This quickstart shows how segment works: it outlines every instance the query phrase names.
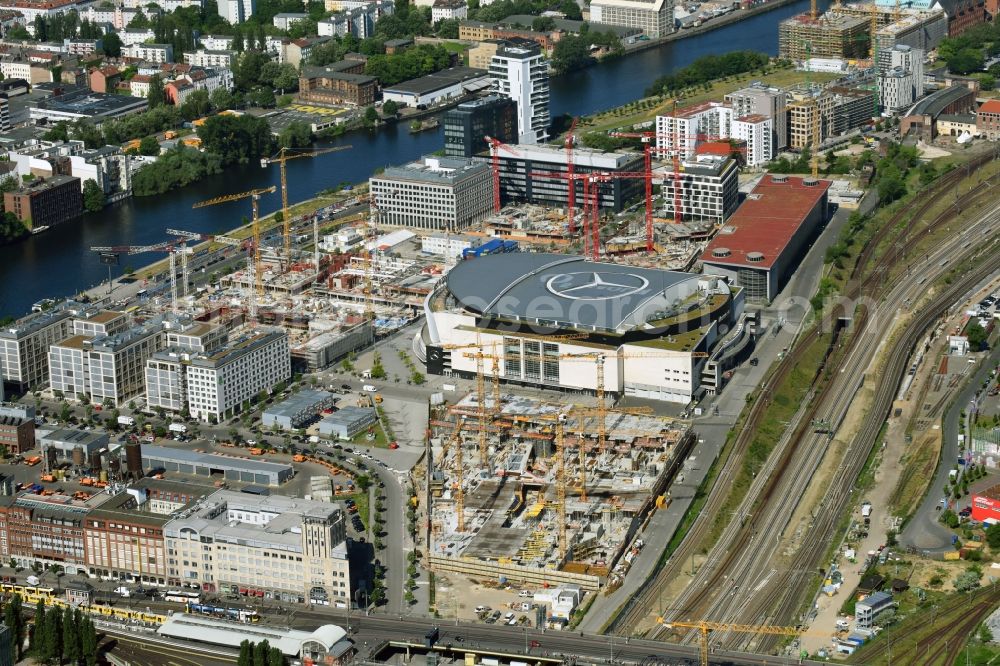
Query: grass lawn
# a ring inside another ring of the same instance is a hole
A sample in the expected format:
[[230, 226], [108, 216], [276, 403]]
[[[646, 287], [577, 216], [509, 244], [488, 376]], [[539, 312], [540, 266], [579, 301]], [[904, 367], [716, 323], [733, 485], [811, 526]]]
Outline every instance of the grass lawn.
[[367, 529], [369, 525], [370, 521], [369, 496], [369, 492], [358, 492], [350, 495], [342, 495], [337, 498], [341, 501], [349, 499], [354, 500], [358, 509], [358, 515]]
[[[678, 99], [678, 106], [684, 107], [712, 100], [722, 101], [724, 95], [747, 85], [753, 81], [759, 81], [779, 87], [787, 87], [810, 80], [816, 83], [825, 83], [836, 78], [836, 74], [798, 71], [791, 69], [780, 69], [761, 76], [757, 72], [715, 81], [707, 90], [701, 89], [696, 93]], [[671, 109], [674, 100], [666, 97], [654, 97], [641, 99], [600, 113], [581, 121], [577, 128], [579, 132], [606, 131], [649, 121]]]
[[375, 435], [375, 439], [369, 439], [368, 434], [368, 429], [359, 433], [352, 439], [352, 443], [371, 447], [384, 448], [388, 448], [388, 441], [384, 432], [380, 424], [377, 423], [372, 426]]

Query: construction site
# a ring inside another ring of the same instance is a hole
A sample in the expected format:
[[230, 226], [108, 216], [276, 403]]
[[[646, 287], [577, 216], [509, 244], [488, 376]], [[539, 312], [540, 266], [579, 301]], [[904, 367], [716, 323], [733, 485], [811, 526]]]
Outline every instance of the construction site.
[[433, 409], [430, 424], [433, 467], [430, 477], [429, 564], [436, 571], [463, 575], [471, 579], [508, 580], [535, 587], [574, 585], [590, 592], [618, 584], [628, 569], [630, 551], [641, 546], [640, 531], [650, 511], [669, 504], [669, 487], [696, 440], [687, 421], [652, 415], [651, 410], [616, 410], [604, 407], [603, 395], [594, 407], [544, 401], [500, 393], [497, 383], [490, 395], [471, 394], [450, 405], [439, 405]]

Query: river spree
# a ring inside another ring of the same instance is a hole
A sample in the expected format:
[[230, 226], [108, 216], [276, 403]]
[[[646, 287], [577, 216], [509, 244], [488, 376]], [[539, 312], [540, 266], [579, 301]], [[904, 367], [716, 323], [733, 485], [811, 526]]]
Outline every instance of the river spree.
[[[206, 179], [185, 188], [155, 197], [134, 198], [0, 249], [0, 315], [20, 316], [41, 298], [70, 295], [106, 279], [107, 271], [89, 247], [113, 245], [149, 245], [166, 240], [165, 228], [178, 228], [204, 233], [220, 232], [238, 225], [244, 215], [249, 217], [249, 200], [193, 210], [193, 202], [279, 183], [278, 167], [263, 168], [253, 163]], [[778, 22], [808, 7], [806, 0], [794, 3], [706, 33], [673, 42], [551, 80], [551, 115], [585, 115], [639, 98], [655, 77], [684, 66], [702, 56], [747, 48], [776, 54]], [[352, 145], [352, 149], [288, 163], [290, 201], [300, 201], [341, 182], [364, 182], [376, 168], [407, 162], [442, 148], [441, 130], [410, 134], [404, 122], [375, 132], [356, 131], [341, 138], [332, 145]], [[122, 257], [122, 265], [138, 266], [158, 258], [153, 254]], [[280, 208], [279, 194], [261, 200], [262, 213]]]

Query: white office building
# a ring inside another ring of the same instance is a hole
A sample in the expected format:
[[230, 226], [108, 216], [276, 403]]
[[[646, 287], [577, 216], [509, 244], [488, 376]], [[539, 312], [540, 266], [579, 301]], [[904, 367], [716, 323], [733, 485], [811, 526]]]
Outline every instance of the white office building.
[[482, 244], [482, 239], [475, 237], [445, 234], [433, 234], [421, 237], [421, 251], [430, 255], [450, 257], [460, 257], [466, 249], [472, 249]]
[[665, 217], [673, 218], [678, 200], [677, 194], [679, 190], [682, 219], [704, 221], [721, 224], [735, 211], [739, 203], [739, 166], [732, 158], [715, 155], [701, 155], [694, 159], [682, 161], [680, 172], [675, 174], [671, 166], [655, 174], [662, 179], [663, 213]]
[[786, 147], [787, 141], [787, 93], [782, 89], [757, 83], [726, 95], [724, 99], [727, 105], [732, 107], [734, 117], [738, 118], [752, 115], [762, 115], [771, 119], [772, 139], [772, 154], [776, 154]]
[[157, 319], [114, 334], [92, 336], [77, 334], [49, 347], [50, 385], [53, 391], [61, 391], [68, 399], [87, 394], [94, 403], [108, 401], [118, 408], [145, 391], [144, 370], [146, 360], [163, 346], [163, 323]]
[[82, 306], [72, 302], [56, 309], [34, 313], [22, 318], [0, 330], [0, 375], [4, 383], [16, 392], [21, 393], [30, 388], [41, 387], [48, 383], [49, 377], [48, 353], [50, 345], [65, 339], [72, 329], [72, 318]]
[[382, 224], [438, 231], [463, 229], [487, 216], [492, 209], [493, 201], [492, 179], [489, 166], [484, 162], [461, 158], [427, 157], [403, 166], [387, 168], [384, 172], [370, 179], [370, 191], [377, 203]]
[[756, 168], [764, 165], [770, 162], [774, 157], [772, 123], [772, 119], [760, 114], [755, 114], [733, 119], [731, 126], [731, 138], [744, 141], [746, 146], [745, 157], [746, 166]]
[[730, 106], [717, 102], [706, 102], [697, 105], [678, 110], [672, 115], [657, 116], [656, 121], [657, 145], [661, 154], [671, 154], [678, 150], [682, 158], [687, 159], [694, 157], [697, 146], [703, 142], [731, 138], [733, 111]]
[[549, 80], [548, 63], [537, 44], [519, 43], [515, 45], [508, 43], [498, 48], [490, 63], [489, 69], [493, 92], [512, 99], [517, 103], [518, 144], [533, 144], [545, 142], [548, 137], [548, 128], [550, 120], [549, 105]]
[[221, 490], [199, 500], [164, 526], [167, 555], [167, 585], [193, 585], [206, 591], [321, 605], [345, 604], [350, 601], [351, 579], [346, 544], [346, 529], [343, 509], [338, 504], [274, 495], [263, 496], [227, 490]]
[[675, 29], [673, 0], [594, 0], [590, 5], [590, 22], [596, 25], [609, 25], [636, 28], [643, 31], [648, 37], [657, 38], [671, 34]]
[[[169, 372], [184, 373], [183, 384], [189, 411], [192, 416], [204, 420], [221, 420], [241, 411], [244, 404], [262, 392], [270, 391], [277, 384], [288, 380], [291, 375], [291, 360], [287, 334], [284, 330], [260, 328], [210, 353], [192, 354], [177, 353], [175, 368], [156, 368], [161, 386], [170, 382]], [[178, 380], [166, 390], [168, 397], [160, 397], [164, 401], [178, 399], [170, 392]], [[156, 360], [157, 364], [164, 361], [162, 353]]]

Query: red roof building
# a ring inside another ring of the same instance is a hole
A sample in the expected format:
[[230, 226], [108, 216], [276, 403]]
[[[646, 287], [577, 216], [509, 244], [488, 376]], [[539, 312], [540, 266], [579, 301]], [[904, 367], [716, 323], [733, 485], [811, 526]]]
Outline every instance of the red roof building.
[[978, 132], [986, 139], [993, 140], [1000, 138], [1000, 100], [988, 100], [981, 105], [976, 114], [976, 123]]
[[971, 519], [978, 522], [1000, 522], [1000, 484], [972, 494], [971, 511]]
[[771, 302], [797, 267], [811, 242], [821, 230], [827, 219], [829, 181], [769, 174], [764, 176], [745, 200], [706, 248], [700, 258], [705, 273], [719, 274], [745, 289], [745, 297], [752, 302]]

